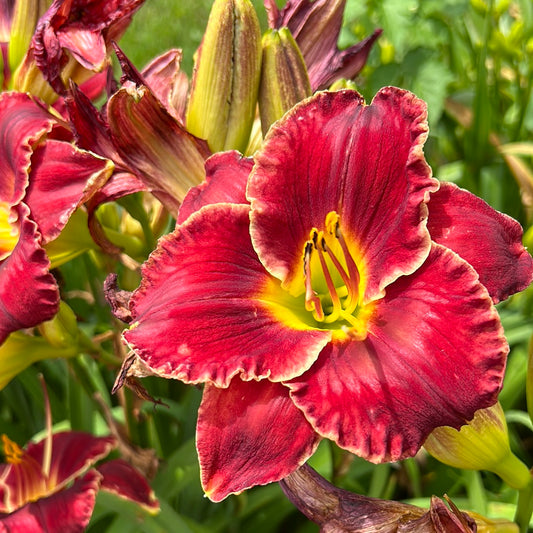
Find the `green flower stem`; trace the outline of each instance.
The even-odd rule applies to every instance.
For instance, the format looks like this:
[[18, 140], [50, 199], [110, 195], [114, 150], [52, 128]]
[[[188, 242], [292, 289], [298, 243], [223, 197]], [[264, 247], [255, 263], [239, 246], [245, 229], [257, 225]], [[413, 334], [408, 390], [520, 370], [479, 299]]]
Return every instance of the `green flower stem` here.
[[[528, 357], [527, 365], [526, 382], [526, 396], [527, 408], [530, 419], [533, 423], [533, 336], [529, 340]], [[533, 236], [533, 232], [531, 232], [532, 237]]]
[[463, 470], [463, 477], [465, 486], [472, 509], [483, 515], [487, 515], [487, 507], [486, 492], [481, 479], [479, 471], [471, 470]]
[[528, 533], [529, 525], [533, 511], [533, 478], [530, 477], [530, 480], [527, 486], [518, 492], [518, 501], [514, 520], [519, 526], [521, 533]]
[[124, 207], [130, 214], [134, 218], [140, 223], [143, 232], [147, 250], [151, 251], [155, 248], [156, 242], [146, 210], [144, 209], [140, 195], [137, 193], [118, 200], [118, 203]]
[[403, 463], [403, 465], [410, 481], [410, 488], [413, 493], [413, 497], [418, 498], [422, 498], [423, 496], [420, 468], [416, 460], [412, 458], [407, 458]]
[[111, 242], [123, 249], [126, 254], [134, 258], [143, 256], [144, 246], [141, 240], [136, 237], [119, 232], [104, 226], [105, 233]]
[[125, 417], [129, 441], [136, 444], [140, 444], [141, 442], [139, 427], [139, 421], [134, 413], [135, 409], [135, 398], [132, 392], [126, 387], [121, 390], [123, 390], [125, 403], [124, 407]]
[[517, 458], [514, 454], [510, 453], [500, 461], [494, 471], [497, 474], [511, 487], [520, 490], [524, 489], [529, 485], [531, 477], [529, 470], [525, 464]]
[[93, 342], [84, 332], [80, 330], [80, 334], [79, 343], [81, 349], [88, 354], [93, 356], [97, 356], [100, 361], [106, 364], [108, 364], [114, 367], [119, 367], [123, 361], [120, 358], [109, 352], [102, 347], [98, 344]]

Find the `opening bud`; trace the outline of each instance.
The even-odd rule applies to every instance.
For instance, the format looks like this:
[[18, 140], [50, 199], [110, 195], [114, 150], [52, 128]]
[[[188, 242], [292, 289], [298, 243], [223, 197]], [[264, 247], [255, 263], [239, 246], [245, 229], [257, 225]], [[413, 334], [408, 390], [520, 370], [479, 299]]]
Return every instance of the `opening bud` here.
[[504, 413], [499, 403], [488, 408], [478, 410], [472, 420], [458, 430], [445, 426], [437, 428], [433, 431], [424, 443], [425, 449], [434, 457], [445, 464], [459, 468], [473, 470], [487, 470], [495, 473], [513, 488], [521, 489], [528, 485], [530, 478], [529, 470], [511, 451]]

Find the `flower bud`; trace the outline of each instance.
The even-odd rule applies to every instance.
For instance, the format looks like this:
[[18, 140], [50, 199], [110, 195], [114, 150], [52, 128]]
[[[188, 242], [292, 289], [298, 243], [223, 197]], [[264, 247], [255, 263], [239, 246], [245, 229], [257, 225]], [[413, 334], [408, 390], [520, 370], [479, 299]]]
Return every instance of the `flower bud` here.
[[43, 337], [28, 335], [20, 331], [11, 334], [0, 347], [0, 390], [2, 390], [13, 378], [32, 364], [38, 361], [46, 359], [77, 356], [79, 350], [76, 345], [64, 345], [59, 347], [52, 345]]
[[297, 45], [288, 28], [282, 28], [278, 30], [270, 30], [265, 33], [262, 41], [263, 51], [261, 80], [259, 90], [259, 105], [263, 135], [265, 135], [271, 125], [298, 102], [311, 95], [311, 87], [303, 57]]
[[520, 489], [525, 487], [530, 481], [530, 474], [528, 469], [510, 450], [507, 427], [503, 411], [499, 403], [491, 407], [477, 411], [473, 419], [458, 430], [445, 426], [436, 428], [427, 439], [424, 444], [425, 449], [434, 457], [445, 464], [459, 468], [474, 470], [486, 470], [494, 472], [513, 488]]
[[9, 68], [12, 73], [23, 59], [30, 45], [38, 20], [45, 12], [49, 3], [45, 0], [17, 0], [13, 8], [9, 40], [8, 54], [9, 60]]
[[33, 52], [31, 50], [24, 56], [23, 60], [13, 74], [12, 81], [12, 89], [19, 92], [26, 92], [38, 97], [45, 102], [51, 105], [57, 100], [58, 95], [53, 89], [50, 84], [46, 81], [42, 72], [38, 67], [34, 58]]
[[58, 348], [66, 348], [70, 346], [78, 347], [79, 332], [75, 315], [71, 308], [65, 302], [61, 301], [59, 311], [51, 320], [44, 322], [38, 327], [41, 334], [47, 341], [51, 345]]
[[186, 117], [187, 130], [195, 136], [206, 139], [212, 152], [234, 149], [244, 152], [246, 148], [255, 113], [260, 75], [261, 55], [261, 39], [259, 23], [254, 8], [249, 0], [216, 0], [213, 5], [206, 30], [198, 54], [193, 73], [192, 86]]

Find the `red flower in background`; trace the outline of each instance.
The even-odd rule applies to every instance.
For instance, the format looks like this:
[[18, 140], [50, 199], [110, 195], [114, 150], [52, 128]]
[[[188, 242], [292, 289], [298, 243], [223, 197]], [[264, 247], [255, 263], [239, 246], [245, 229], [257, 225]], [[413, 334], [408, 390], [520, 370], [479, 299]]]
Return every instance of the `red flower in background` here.
[[409, 92], [390, 87], [381, 90], [367, 107], [356, 92], [321, 93], [292, 108], [271, 130], [253, 163], [232, 153], [215, 155], [207, 163], [208, 180], [185, 198], [175, 232], [163, 238], [143, 268], [143, 281], [130, 300], [131, 326], [123, 335], [134, 354], [120, 376], [155, 374], [193, 384], [206, 383], [198, 420], [197, 441], [204, 490], [214, 502], [250, 487], [283, 479], [309, 459], [321, 438], [329, 438], [347, 450], [374, 462], [391, 461], [414, 455], [435, 426], [460, 426], [478, 410], [494, 403], [501, 386], [508, 347], [493, 303], [529, 285], [533, 274], [532, 260], [521, 244], [521, 226], [467, 192], [433, 179], [422, 150], [427, 134], [426, 105]]
[[31, 327], [51, 318], [57, 311], [59, 303], [59, 290], [53, 277], [49, 272], [50, 263], [42, 246], [57, 237], [76, 208], [90, 197], [108, 179], [113, 167], [109, 161], [77, 148], [71, 143], [72, 135], [66, 124], [53, 115], [42, 105], [28, 95], [19, 93], [2, 93], [0, 99], [0, 343], [4, 341], [8, 334], [19, 329]]
[[126, 499], [136, 502], [152, 513], [159, 511], [159, 505], [145, 478], [134, 468], [121, 459], [111, 460], [93, 469], [96, 463], [107, 456], [117, 445], [115, 437], [95, 437], [87, 433], [69, 431], [55, 434], [37, 443], [30, 443], [25, 450], [3, 435], [3, 443], [7, 464], [0, 464], [0, 531], [67, 532], [84, 531], [89, 522], [98, 490], [105, 490]]

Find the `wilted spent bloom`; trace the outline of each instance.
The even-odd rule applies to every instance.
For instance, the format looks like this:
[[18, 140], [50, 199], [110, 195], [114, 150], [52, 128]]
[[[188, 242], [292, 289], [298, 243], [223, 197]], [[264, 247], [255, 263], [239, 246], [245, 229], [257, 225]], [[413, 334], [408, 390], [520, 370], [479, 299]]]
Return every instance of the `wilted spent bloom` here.
[[[204, 161], [211, 153], [206, 142], [192, 135], [184, 126], [168, 101], [168, 94], [160, 89], [162, 81], [154, 71], [156, 67], [148, 69], [146, 77], [137, 71], [120, 49], [116, 46], [116, 52], [124, 72], [123, 79], [124, 85], [111, 96], [104, 110], [100, 112], [75, 85], [71, 85], [71, 94], [66, 101], [70, 119], [76, 132], [78, 145], [113, 161], [115, 165], [115, 172], [108, 185], [99, 195], [98, 202], [110, 201], [141, 190], [150, 191], [173, 216], [177, 216], [179, 207], [187, 191], [205, 179]], [[159, 100], [158, 95], [164, 98], [164, 102]], [[150, 85], [154, 86], [157, 93], [152, 90]]]
[[459, 429], [448, 427], [438, 427], [429, 436], [424, 444], [425, 449], [433, 456], [443, 463], [458, 468], [476, 470], [486, 470], [494, 472], [513, 488], [522, 489], [530, 482], [531, 476], [528, 469], [512, 452], [510, 448], [507, 426], [504, 413], [501, 404], [497, 403], [491, 407], [477, 411], [473, 419]]
[[[3, 90], [11, 89], [35, 95], [48, 103], [52, 103], [65, 93], [67, 79], [73, 79], [78, 83], [82, 83], [110, 66], [108, 47], [111, 41], [119, 38], [126, 29], [133, 14], [145, 0], [56, 0], [52, 2], [45, 0], [18, 0], [14, 2], [3, 3], [0, 9], [0, 41], [6, 53], [3, 77], [0, 72]], [[94, 78], [95, 84], [86, 89], [95, 96], [104, 88], [105, 76]]]
[[303, 55], [308, 70], [311, 86], [313, 91], [326, 88], [339, 78], [351, 79], [357, 75], [364, 66], [374, 43], [381, 33], [378, 29], [368, 38], [344, 50], [339, 50], [337, 45], [341, 27], [346, 0], [288, 0], [282, 10], [278, 9], [275, 0], [264, 0], [268, 15], [270, 28], [278, 29], [284, 27], [288, 27], [295, 39]]
[[519, 532], [516, 524], [503, 520], [491, 520], [475, 514], [462, 512], [445, 496], [448, 505], [442, 500], [433, 496], [428, 510], [413, 505], [362, 496], [336, 487], [328, 482], [309, 466], [305, 465], [279, 483], [284, 492], [293, 504], [308, 518], [319, 525], [322, 533], [406, 533], [508, 533]]

